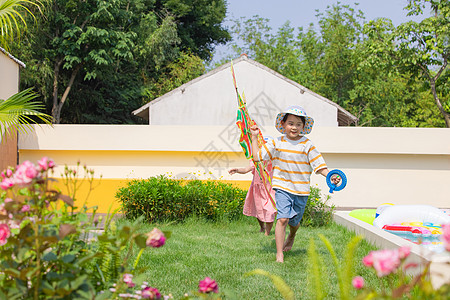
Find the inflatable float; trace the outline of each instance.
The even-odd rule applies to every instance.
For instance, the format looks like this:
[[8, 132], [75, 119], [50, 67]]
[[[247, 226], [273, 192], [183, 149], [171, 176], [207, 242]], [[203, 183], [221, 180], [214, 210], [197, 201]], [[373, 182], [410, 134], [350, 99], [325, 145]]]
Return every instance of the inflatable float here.
[[374, 227], [382, 228], [386, 225], [402, 225], [402, 223], [412, 223], [413, 226], [415, 222], [420, 222], [422, 227], [430, 227], [439, 228], [443, 224], [450, 223], [450, 216], [446, 214], [441, 210], [431, 205], [393, 205], [385, 208], [373, 222]]
[[419, 244], [437, 253], [445, 251], [441, 239], [443, 232], [441, 224], [450, 224], [450, 210], [445, 211], [430, 205], [396, 205], [389, 203], [384, 203], [376, 209], [358, 209], [352, 210], [348, 215], [360, 220], [410, 241], [414, 243]]

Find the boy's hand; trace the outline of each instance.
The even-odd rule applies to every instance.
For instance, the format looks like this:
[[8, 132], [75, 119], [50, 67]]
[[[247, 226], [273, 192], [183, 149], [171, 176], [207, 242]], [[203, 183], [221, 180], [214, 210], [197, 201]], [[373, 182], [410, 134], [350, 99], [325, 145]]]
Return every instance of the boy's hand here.
[[252, 137], [252, 138], [256, 137], [257, 138], [260, 131], [257, 125], [256, 124], [252, 126], [251, 125], [250, 129]]
[[331, 178], [330, 179], [333, 184], [338, 185], [340, 183], [341, 179], [341, 177], [340, 176], [336, 174], [336, 175], [331, 176]]

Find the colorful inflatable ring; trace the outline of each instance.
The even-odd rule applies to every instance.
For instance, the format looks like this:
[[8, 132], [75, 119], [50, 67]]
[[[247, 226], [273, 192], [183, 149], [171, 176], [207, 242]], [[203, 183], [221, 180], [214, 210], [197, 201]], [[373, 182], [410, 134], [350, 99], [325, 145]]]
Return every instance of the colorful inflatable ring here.
[[450, 216], [446, 215], [443, 211], [433, 206], [427, 205], [395, 205], [386, 208], [378, 217], [374, 220], [373, 225], [379, 228], [383, 228], [384, 225], [400, 224], [408, 222], [408, 225], [422, 224], [431, 223], [435, 225], [439, 225], [443, 224], [450, 223]]
[[[326, 182], [329, 188], [330, 188], [329, 193], [333, 193], [335, 191], [339, 191], [346, 187], [347, 181], [346, 175], [341, 170], [335, 169], [329, 172], [326, 178]], [[337, 175], [341, 177], [341, 181], [339, 185], [337, 185], [331, 182], [331, 178], [333, 175]]]

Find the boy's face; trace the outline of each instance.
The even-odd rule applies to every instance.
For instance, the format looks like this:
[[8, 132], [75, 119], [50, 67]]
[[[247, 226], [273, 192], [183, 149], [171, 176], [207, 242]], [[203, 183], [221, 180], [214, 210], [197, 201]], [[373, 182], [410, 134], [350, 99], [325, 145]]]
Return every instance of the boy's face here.
[[300, 139], [300, 134], [303, 130], [304, 125], [301, 118], [297, 116], [289, 114], [288, 115], [286, 121], [281, 123], [286, 135], [286, 137], [292, 140], [296, 140]]

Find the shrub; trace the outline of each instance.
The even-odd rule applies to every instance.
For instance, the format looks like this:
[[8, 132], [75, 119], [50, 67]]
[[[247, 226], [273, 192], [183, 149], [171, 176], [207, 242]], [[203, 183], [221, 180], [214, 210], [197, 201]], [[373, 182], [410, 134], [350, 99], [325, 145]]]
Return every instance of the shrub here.
[[333, 215], [335, 208], [335, 204], [329, 205], [326, 203], [331, 199], [330, 195], [325, 195], [326, 199], [322, 200], [321, 190], [317, 187], [311, 186], [310, 193], [303, 217], [301, 222], [302, 226], [307, 227], [317, 227], [330, 225], [333, 219]]
[[[122, 188], [115, 194], [121, 203], [121, 209], [126, 218], [133, 219], [143, 216], [147, 222], [174, 221], [181, 221], [190, 216], [194, 215], [211, 220], [216, 220], [220, 218], [227, 218], [231, 220], [238, 218], [242, 215], [243, 206], [247, 191], [219, 181], [211, 180], [204, 181], [198, 180], [181, 180], [171, 179], [163, 175], [143, 180], [131, 180], [126, 187]], [[326, 200], [322, 200], [321, 190], [317, 187], [311, 187], [311, 192], [302, 221], [302, 226], [309, 227], [317, 227], [331, 224], [335, 206], [326, 204], [331, 197], [326, 195]]]
[[216, 220], [220, 218], [227, 218], [231, 220], [241, 216], [243, 205], [246, 195], [246, 191], [222, 182], [210, 180], [206, 181], [196, 180], [183, 181], [183, 180], [170, 179], [162, 175], [144, 180], [133, 180], [128, 183], [127, 187], [120, 188], [116, 194], [116, 198], [121, 202], [121, 209], [126, 218], [133, 219], [143, 215], [147, 222], [172, 221], [181, 221], [190, 216], [194, 215], [212, 220]]

